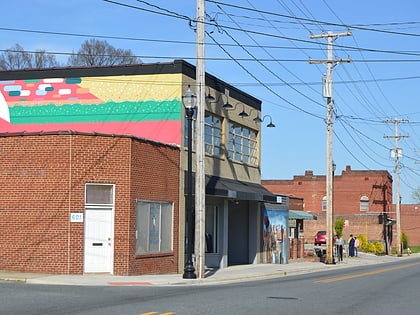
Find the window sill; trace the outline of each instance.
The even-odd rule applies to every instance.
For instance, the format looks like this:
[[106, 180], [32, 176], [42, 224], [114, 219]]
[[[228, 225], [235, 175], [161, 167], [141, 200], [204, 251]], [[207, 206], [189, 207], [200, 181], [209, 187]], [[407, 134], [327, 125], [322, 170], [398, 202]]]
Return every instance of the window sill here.
[[170, 252], [166, 253], [159, 253], [141, 254], [137, 254], [135, 255], [135, 259], [153, 258], [165, 257], [169, 257], [174, 256], [174, 254], [173, 252]]

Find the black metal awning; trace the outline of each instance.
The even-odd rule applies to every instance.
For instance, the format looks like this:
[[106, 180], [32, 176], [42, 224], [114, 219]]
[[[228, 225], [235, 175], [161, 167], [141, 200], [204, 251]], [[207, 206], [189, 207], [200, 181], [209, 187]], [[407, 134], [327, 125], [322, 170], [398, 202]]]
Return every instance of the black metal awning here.
[[[224, 178], [223, 177], [206, 175], [205, 179], [206, 181], [206, 195], [226, 198], [240, 200], [248, 200], [266, 202], [276, 202], [276, 196], [270, 192], [260, 184], [236, 180]], [[193, 178], [193, 185], [192, 189], [195, 193], [194, 175]], [[186, 194], [186, 188], [185, 191]]]
[[235, 199], [243, 200], [266, 201], [270, 201], [275, 202], [277, 197], [262, 186], [262, 185], [254, 183], [230, 179], [214, 176], [206, 176], [206, 194], [210, 195], [219, 196]]

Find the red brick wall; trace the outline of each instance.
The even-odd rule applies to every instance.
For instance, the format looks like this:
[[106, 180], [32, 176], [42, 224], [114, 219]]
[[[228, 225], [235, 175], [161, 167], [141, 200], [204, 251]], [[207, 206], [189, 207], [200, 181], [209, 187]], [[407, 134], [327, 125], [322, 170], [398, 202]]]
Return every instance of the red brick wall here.
[[178, 246], [178, 196], [179, 152], [176, 148], [124, 137], [115, 137], [84, 135], [41, 135], [9, 136], [0, 138], [0, 158], [2, 162], [0, 172], [0, 234], [2, 238], [0, 242], [0, 269], [6, 270], [69, 274], [83, 274], [83, 263], [84, 223], [70, 223], [70, 212], [84, 212], [84, 195], [86, 183], [111, 183], [116, 185], [115, 203], [114, 274], [119, 275], [150, 272], [153, 268], [147, 265], [160, 265], [159, 272], [171, 272], [177, 269], [176, 265], [178, 253], [176, 249], [172, 254], [157, 261], [153, 256], [143, 262], [135, 259], [135, 198], [142, 198], [175, 202], [175, 214], [174, 249]]
[[[392, 178], [387, 171], [364, 171], [352, 170], [348, 165], [341, 175], [334, 176], [334, 193], [333, 204], [334, 214], [363, 214], [360, 210], [360, 198], [366, 195], [369, 199], [369, 209], [368, 213], [380, 213], [384, 211], [388, 211], [392, 203]], [[317, 214], [323, 213], [322, 208], [322, 200], [326, 193], [326, 187], [325, 176], [314, 175], [312, 171], [306, 171], [304, 176], [294, 176], [293, 180], [261, 180], [263, 186], [273, 193], [301, 197], [304, 199], [304, 210]]]
[[145, 274], [174, 273], [178, 273], [179, 237], [179, 176], [180, 172], [179, 151], [167, 146], [162, 146], [153, 148], [137, 143], [133, 143], [132, 152], [132, 159], [131, 200], [135, 209], [135, 199], [152, 200], [170, 202], [174, 202], [174, 211], [173, 252], [169, 254], [147, 255], [135, 256], [135, 213], [132, 213], [131, 222], [131, 228], [133, 228], [130, 241], [134, 246], [129, 245], [131, 249], [130, 260], [130, 274]]
[[[367, 235], [369, 240], [383, 240], [383, 226], [378, 223], [378, 215], [383, 212], [392, 212], [392, 176], [386, 171], [379, 170], [369, 171], [352, 170], [349, 165], [338, 175], [334, 175], [333, 212], [334, 217], [333, 221], [340, 217], [348, 219], [350, 223], [350, 227], [347, 232], [356, 235], [362, 234]], [[318, 216], [318, 221], [313, 221], [305, 220], [304, 225], [305, 241], [311, 243], [317, 231], [326, 229], [325, 216], [326, 212], [322, 210], [322, 200], [326, 193], [326, 180], [325, 175], [314, 175], [312, 171], [306, 171], [304, 176], [294, 176], [292, 180], [261, 180], [263, 186], [273, 193], [278, 194], [302, 197], [304, 201], [304, 210], [313, 213]], [[369, 211], [360, 211], [360, 198], [366, 195], [369, 199]]]
[[[379, 224], [379, 220], [377, 215], [346, 215], [345, 216], [339, 215], [334, 216], [334, 222], [338, 219], [342, 218], [349, 221], [349, 228], [345, 228], [343, 233], [343, 238], [348, 238], [350, 234], [356, 235], [365, 235], [368, 240], [375, 241], [380, 241], [384, 239], [383, 232], [383, 225]], [[326, 218], [325, 214], [321, 214], [317, 216], [318, 220], [304, 220], [304, 234], [306, 243], [313, 243], [316, 232], [321, 230], [325, 230], [326, 224]]]
[[418, 247], [420, 244], [420, 204], [402, 204], [400, 210], [401, 224], [401, 228], [402, 232], [406, 234], [408, 238], [408, 242], [409, 246], [417, 245]]

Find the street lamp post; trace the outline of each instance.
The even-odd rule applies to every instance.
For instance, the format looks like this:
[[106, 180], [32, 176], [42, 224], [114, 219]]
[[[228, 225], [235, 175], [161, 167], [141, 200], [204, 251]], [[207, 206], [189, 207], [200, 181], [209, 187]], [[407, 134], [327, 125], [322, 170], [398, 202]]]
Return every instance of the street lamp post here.
[[188, 153], [187, 180], [187, 197], [186, 201], [187, 223], [188, 230], [187, 231], [187, 249], [186, 253], [187, 255], [184, 266], [184, 270], [183, 279], [195, 279], [196, 277], [195, 270], [192, 259], [193, 247], [193, 240], [194, 226], [193, 222], [192, 193], [192, 121], [197, 101], [197, 97], [191, 90], [190, 86], [188, 86], [188, 89], [182, 97], [182, 102], [185, 108], [186, 116], [188, 123], [187, 130], [188, 128], [188, 135], [187, 139]]

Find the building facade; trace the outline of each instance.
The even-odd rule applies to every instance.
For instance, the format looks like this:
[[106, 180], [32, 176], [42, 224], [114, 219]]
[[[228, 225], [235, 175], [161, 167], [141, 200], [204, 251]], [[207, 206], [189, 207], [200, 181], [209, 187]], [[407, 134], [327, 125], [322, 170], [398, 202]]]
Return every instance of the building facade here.
[[[333, 178], [333, 222], [339, 218], [344, 218], [348, 224], [345, 230], [345, 236], [362, 234], [367, 235], [369, 240], [379, 240], [392, 239], [392, 226], [386, 226], [378, 219], [381, 214], [386, 213], [390, 217], [396, 218], [392, 208], [392, 177], [387, 171], [379, 170], [352, 170], [349, 165], [339, 175], [335, 174]], [[317, 216], [317, 221], [305, 221], [305, 238], [307, 243], [312, 243], [315, 235], [319, 230], [325, 230], [326, 224], [326, 180], [325, 175], [315, 175], [310, 169], [303, 176], [295, 175], [292, 180], [262, 180], [262, 184], [273, 193], [302, 197], [304, 201], [304, 210]]]
[[[189, 86], [195, 87], [195, 67], [183, 61], [165, 63], [104, 67], [39, 69], [0, 72], [0, 156], [5, 161], [0, 179], [4, 188], [8, 187], [0, 197], [0, 232], [8, 237], [0, 242], [1, 252], [0, 269], [57, 273], [75, 273], [106, 272], [117, 275], [178, 272], [183, 272], [185, 245], [185, 175], [187, 168], [186, 127], [182, 96]], [[208, 267], [225, 267], [231, 265], [263, 262], [263, 242], [262, 237], [263, 203], [276, 202], [276, 197], [260, 184], [261, 101], [206, 73], [206, 89], [208, 97], [205, 106], [205, 155], [206, 203], [205, 216], [206, 248], [205, 260]]]
[[[1, 147], [0, 154], [2, 165], [0, 178], [2, 187], [0, 218], [0, 230], [3, 237], [0, 243], [0, 268], [4, 270], [26, 271], [46, 273], [77, 274], [95, 272], [104, 272], [119, 275], [158, 273], [162, 270], [174, 273], [178, 270], [179, 232], [178, 190], [179, 172], [179, 148], [145, 140], [129, 137], [94, 134], [83, 134], [68, 131], [1, 136]], [[149, 222], [143, 208], [146, 204], [163, 218], [169, 217], [168, 222], [161, 221], [171, 233], [167, 235], [160, 233], [157, 237], [164, 238], [160, 248], [145, 248], [136, 234], [142, 227], [140, 219], [145, 218]]]
[[[401, 229], [403, 233], [405, 233], [408, 239], [408, 247], [413, 245], [420, 246], [420, 204], [400, 204]], [[393, 208], [395, 210], [395, 204]]]

